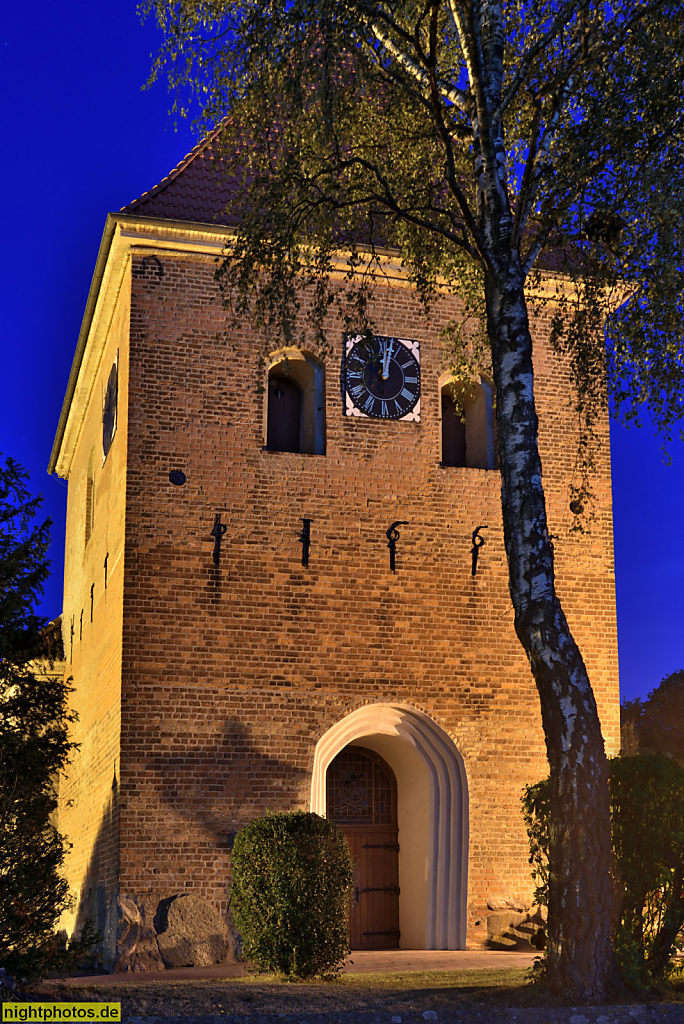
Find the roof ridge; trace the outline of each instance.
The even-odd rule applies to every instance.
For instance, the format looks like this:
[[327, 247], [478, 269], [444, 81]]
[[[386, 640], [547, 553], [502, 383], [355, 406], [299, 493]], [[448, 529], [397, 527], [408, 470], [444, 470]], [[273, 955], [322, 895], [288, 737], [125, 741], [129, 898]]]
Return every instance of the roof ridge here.
[[224, 129], [228, 118], [223, 118], [219, 124], [199, 141], [181, 160], [177, 165], [152, 188], [121, 208], [119, 212], [124, 213], [130, 213], [149, 200], [162, 192], [174, 182], [187, 168], [192, 162], [211, 146], [211, 144]]

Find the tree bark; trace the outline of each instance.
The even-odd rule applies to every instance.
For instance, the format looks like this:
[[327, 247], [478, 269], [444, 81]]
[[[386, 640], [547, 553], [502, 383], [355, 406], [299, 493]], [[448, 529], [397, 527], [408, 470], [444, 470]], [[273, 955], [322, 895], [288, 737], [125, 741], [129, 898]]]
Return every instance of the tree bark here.
[[651, 976], [655, 979], [661, 979], [664, 975], [669, 960], [673, 952], [675, 941], [684, 923], [684, 866], [681, 862], [676, 867], [673, 873], [671, 901], [647, 959], [647, 965]]
[[548, 531], [537, 436], [538, 424], [535, 406], [531, 340], [524, 291], [524, 279], [516, 252], [503, 254], [485, 273], [486, 311], [496, 390], [504, 536], [509, 568], [509, 587], [514, 608], [516, 632], [527, 655], [539, 693], [551, 781], [551, 824], [547, 982], [552, 991], [580, 1001], [604, 1001], [612, 972], [612, 930], [614, 913], [608, 767], [595, 701], [582, 656], [572, 636], [555, 590], [553, 546]]

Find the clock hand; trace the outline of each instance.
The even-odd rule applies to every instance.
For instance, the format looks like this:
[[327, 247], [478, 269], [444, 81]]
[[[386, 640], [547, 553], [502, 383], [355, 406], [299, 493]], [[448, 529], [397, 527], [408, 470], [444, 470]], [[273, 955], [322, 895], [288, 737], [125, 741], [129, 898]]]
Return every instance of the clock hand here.
[[383, 380], [387, 379], [389, 372], [389, 363], [391, 359], [394, 343], [394, 339], [390, 339], [389, 346], [386, 341], [384, 344], [383, 358], [382, 375]]

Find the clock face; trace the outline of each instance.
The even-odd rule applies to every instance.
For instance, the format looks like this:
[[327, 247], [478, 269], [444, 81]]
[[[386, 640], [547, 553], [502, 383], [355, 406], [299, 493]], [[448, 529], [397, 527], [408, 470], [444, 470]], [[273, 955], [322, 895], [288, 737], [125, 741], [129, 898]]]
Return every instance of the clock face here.
[[379, 419], [420, 421], [420, 358], [418, 342], [383, 336], [366, 337], [358, 335], [345, 337], [342, 373], [342, 387], [345, 414]]

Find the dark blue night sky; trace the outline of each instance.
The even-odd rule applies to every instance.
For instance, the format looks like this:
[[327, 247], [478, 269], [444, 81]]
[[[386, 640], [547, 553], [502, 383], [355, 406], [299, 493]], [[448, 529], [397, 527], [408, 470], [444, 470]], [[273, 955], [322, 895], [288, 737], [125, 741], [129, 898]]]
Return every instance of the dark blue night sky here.
[[[175, 133], [168, 112], [169, 98], [163, 85], [142, 92], [158, 37], [152, 25], [141, 26], [131, 1], [67, 0], [67, 4], [9, 5], [0, 28], [0, 71], [3, 215], [0, 254], [1, 319], [0, 324], [0, 450], [22, 462], [31, 471], [31, 488], [45, 495], [45, 510], [53, 520], [53, 575], [47, 587], [42, 611], [51, 618], [60, 613], [66, 484], [45, 473], [106, 215], [124, 205], [158, 182], [196, 142], [187, 123]], [[649, 428], [627, 430], [613, 424], [612, 439], [615, 539], [621, 684], [624, 697], [644, 696], [667, 674], [684, 666], [684, 444], [671, 446], [672, 465], [664, 465], [659, 442]]]

